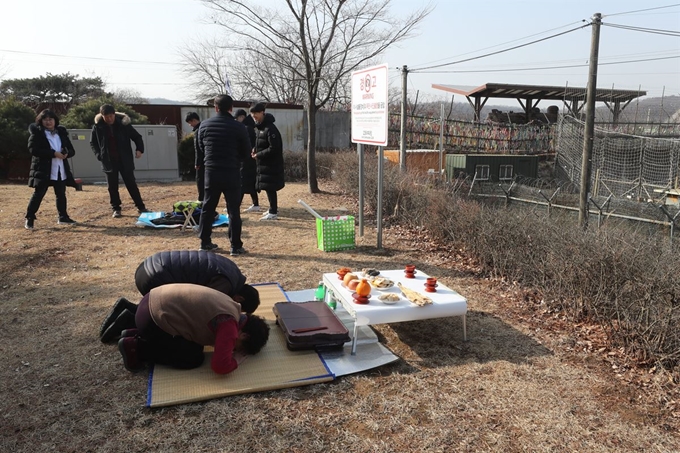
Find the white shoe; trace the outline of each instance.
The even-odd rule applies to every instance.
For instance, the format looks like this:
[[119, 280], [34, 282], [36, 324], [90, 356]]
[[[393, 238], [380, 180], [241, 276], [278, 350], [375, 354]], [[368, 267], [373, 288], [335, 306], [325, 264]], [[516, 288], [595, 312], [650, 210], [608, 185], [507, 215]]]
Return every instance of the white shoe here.
[[260, 219], [261, 220], [276, 220], [278, 219], [278, 215], [267, 212], [267, 213], [263, 215]]
[[260, 206], [256, 205], [251, 205], [251, 206], [243, 210], [244, 213], [255, 212], [260, 212], [261, 210]]

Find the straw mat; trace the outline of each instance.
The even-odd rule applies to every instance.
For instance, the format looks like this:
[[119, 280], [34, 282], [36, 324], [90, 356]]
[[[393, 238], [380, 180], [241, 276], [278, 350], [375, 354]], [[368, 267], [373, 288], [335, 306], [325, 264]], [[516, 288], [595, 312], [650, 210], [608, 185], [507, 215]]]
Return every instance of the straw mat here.
[[268, 343], [257, 355], [249, 357], [234, 371], [227, 375], [216, 375], [210, 367], [212, 348], [206, 348], [206, 357], [202, 366], [192, 370], [179, 370], [159, 365], [155, 366], [149, 376], [147, 407], [159, 407], [206, 400], [233, 395], [300, 386], [331, 381], [334, 377], [316, 351], [288, 351], [282, 329], [275, 325], [275, 316], [272, 310], [274, 303], [288, 300], [286, 295], [277, 283], [255, 285], [260, 293], [261, 304], [256, 313], [269, 321], [271, 329]]

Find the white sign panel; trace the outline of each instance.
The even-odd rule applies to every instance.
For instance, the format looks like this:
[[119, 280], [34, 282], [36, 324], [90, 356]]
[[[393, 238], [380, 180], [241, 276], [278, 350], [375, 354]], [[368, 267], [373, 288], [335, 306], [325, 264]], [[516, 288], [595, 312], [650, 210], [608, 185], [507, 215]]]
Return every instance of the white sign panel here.
[[352, 107], [351, 111], [352, 133], [351, 138], [352, 142], [380, 146], [387, 146], [388, 140], [388, 66], [385, 64], [358, 71], [352, 73]]

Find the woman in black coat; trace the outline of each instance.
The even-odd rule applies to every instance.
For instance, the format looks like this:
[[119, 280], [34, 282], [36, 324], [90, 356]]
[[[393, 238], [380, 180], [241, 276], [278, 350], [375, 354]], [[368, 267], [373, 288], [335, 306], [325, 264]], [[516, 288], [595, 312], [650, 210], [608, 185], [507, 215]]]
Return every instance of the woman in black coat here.
[[58, 224], [75, 224], [76, 222], [70, 218], [67, 212], [66, 185], [75, 186], [75, 182], [67, 159], [75, 155], [75, 151], [69, 138], [67, 130], [59, 124], [59, 118], [50, 109], [45, 109], [37, 115], [35, 124], [29, 125], [29, 132], [28, 149], [32, 156], [28, 185], [35, 189], [27, 207], [25, 229], [33, 229], [37, 211], [49, 187], [53, 187], [56, 198], [56, 204], [58, 215]]
[[258, 191], [265, 190], [269, 201], [269, 209], [260, 220], [277, 220], [278, 214], [277, 191], [282, 189], [285, 185], [283, 152], [280, 132], [274, 124], [275, 120], [274, 116], [265, 112], [265, 104], [258, 103], [249, 108], [255, 122], [255, 148], [252, 155], [257, 160], [257, 170], [256, 187]]

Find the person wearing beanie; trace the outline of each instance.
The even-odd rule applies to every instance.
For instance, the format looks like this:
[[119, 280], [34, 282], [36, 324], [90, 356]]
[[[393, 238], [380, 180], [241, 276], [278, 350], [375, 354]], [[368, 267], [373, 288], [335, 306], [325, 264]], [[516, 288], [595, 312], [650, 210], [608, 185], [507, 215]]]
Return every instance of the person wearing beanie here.
[[278, 205], [277, 192], [285, 187], [283, 148], [280, 132], [274, 124], [275, 120], [274, 115], [265, 112], [265, 103], [256, 103], [251, 106], [250, 111], [255, 123], [255, 145], [251, 157], [257, 161], [256, 186], [257, 191], [266, 191], [269, 203], [269, 210], [259, 220], [278, 220]]

